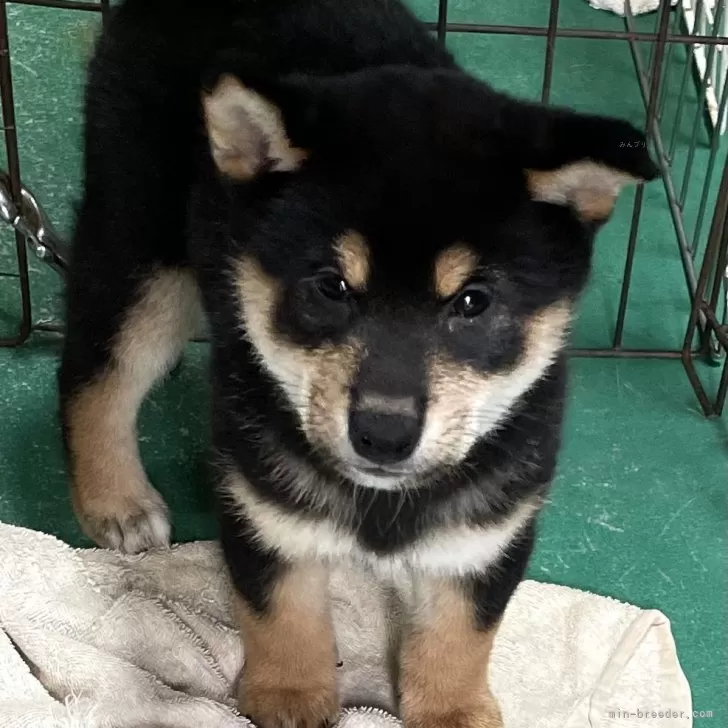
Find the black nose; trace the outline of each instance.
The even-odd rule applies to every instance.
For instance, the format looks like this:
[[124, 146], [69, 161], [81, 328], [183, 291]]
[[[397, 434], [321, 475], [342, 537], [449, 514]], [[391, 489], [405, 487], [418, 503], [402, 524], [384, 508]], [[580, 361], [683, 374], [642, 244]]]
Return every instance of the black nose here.
[[419, 439], [420, 431], [419, 419], [414, 416], [398, 414], [387, 414], [375, 411], [355, 410], [350, 413], [349, 424], [349, 436], [354, 449], [359, 456], [379, 465], [388, 465], [403, 461], [413, 453]]

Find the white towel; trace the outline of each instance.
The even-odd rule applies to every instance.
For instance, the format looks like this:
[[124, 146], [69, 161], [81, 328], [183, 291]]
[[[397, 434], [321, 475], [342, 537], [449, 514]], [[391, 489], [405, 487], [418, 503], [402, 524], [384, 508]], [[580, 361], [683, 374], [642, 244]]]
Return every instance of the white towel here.
[[[0, 727], [13, 728], [250, 728], [234, 707], [233, 686], [243, 660], [242, 648], [229, 616], [230, 588], [217, 545], [202, 542], [132, 557], [101, 550], [75, 550], [48, 535], [0, 523]], [[690, 690], [678, 660], [668, 620], [664, 615], [568, 588], [526, 581], [520, 586], [508, 608], [496, 640], [491, 665], [491, 686], [501, 702], [506, 728], [600, 728], [676, 726], [675, 718], [639, 717], [647, 711], [692, 714]], [[334, 617], [342, 667], [340, 671], [342, 694], [350, 710], [343, 712], [339, 728], [398, 728], [392, 697], [383, 660], [386, 625], [380, 589], [364, 575], [343, 569], [331, 576]], [[680, 721], [681, 726], [692, 725], [692, 719]]]
[[[627, 2], [631, 2], [630, 6], [631, 14], [635, 16], [655, 11], [660, 5], [661, 0], [587, 0], [592, 7], [613, 12], [621, 16], [625, 16], [625, 8]], [[670, 0], [673, 6], [677, 5], [677, 0]]]

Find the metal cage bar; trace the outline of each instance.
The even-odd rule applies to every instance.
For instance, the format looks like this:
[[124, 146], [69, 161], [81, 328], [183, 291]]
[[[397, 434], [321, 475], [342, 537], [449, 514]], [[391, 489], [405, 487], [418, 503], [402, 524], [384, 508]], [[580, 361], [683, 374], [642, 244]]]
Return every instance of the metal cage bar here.
[[[686, 310], [690, 316], [682, 347], [654, 350], [624, 347], [623, 342], [632, 285], [632, 272], [640, 240], [640, 222], [644, 199], [644, 186], [637, 186], [611, 346], [570, 350], [573, 356], [637, 358], [681, 359], [705, 415], [721, 414], [728, 389], [728, 365], [724, 364], [717, 393], [711, 400], [695, 366], [697, 357], [724, 356], [728, 348], [728, 328], [717, 311], [728, 306], [721, 293], [728, 295], [728, 273], [726, 269], [726, 209], [728, 205], [728, 159], [722, 164], [722, 181], [716, 197], [707, 241], [703, 247], [701, 240], [709, 216], [713, 174], [719, 166], [719, 132], [728, 113], [728, 93], [721, 94], [718, 123], [710, 131], [710, 153], [700, 193], [699, 210], [692, 231], [685, 221], [685, 202], [695, 176], [694, 155], [698, 134], [706, 115], [699, 108], [692, 120], [691, 144], [681, 181], [674, 176], [678, 131], [685, 115], [688, 79], [693, 73], [691, 58], [687, 58], [679, 83], [678, 103], [673, 116], [673, 128], [669, 136], [663, 133], [667, 102], [667, 76], [676, 48], [682, 45], [688, 52], [699, 44], [707, 50], [707, 73], [695, 81], [699, 96], [711, 82], [712, 58], [720, 46], [728, 46], [728, 37], [719, 34], [723, 24], [717, 20], [709, 33], [691, 34], [681, 4], [674, 10], [669, 0], [661, 0], [655, 31], [638, 31], [627, 2], [623, 31], [559, 27], [560, 0], [549, 0], [547, 23], [543, 26], [449, 23], [449, 0], [438, 0], [436, 22], [425, 24], [445, 44], [449, 33], [463, 33], [541, 37], [545, 38], [541, 98], [546, 103], [551, 95], [557, 41], [562, 38], [603, 40], [627, 42], [632, 54], [636, 79], [645, 105], [647, 136], [661, 172], [678, 251], [686, 282]], [[27, 191], [22, 187], [16, 129], [6, 7], [10, 3], [109, 14], [109, 0], [0, 0], [0, 76], [3, 120], [8, 164], [9, 198], [15, 210], [22, 211]], [[49, 329], [32, 321], [26, 241], [22, 224], [15, 224], [18, 273], [11, 276], [18, 281], [22, 312], [16, 336], [0, 342], [3, 347], [22, 344], [34, 329]], [[62, 256], [55, 256], [33, 239], [31, 248], [62, 270], [64, 263]], [[650, 43], [649, 58], [644, 58], [643, 43]], [[696, 0], [701, 5], [707, 0]]]
[[[10, 185], [10, 195], [16, 210], [20, 210], [22, 205], [20, 167], [12, 79], [6, 5], [3, 1], [0, 5], [0, 78], [3, 125]], [[7, 339], [0, 340], [0, 346], [15, 346], [24, 342], [30, 334], [32, 326], [29, 271], [25, 238], [17, 228], [15, 234], [15, 242], [18, 272], [17, 276], [21, 299], [21, 317], [17, 334]]]
[[[726, 288], [726, 306], [728, 306], [728, 272], [727, 266], [728, 250], [728, 163], [723, 169], [717, 202], [706, 249], [699, 275], [689, 321], [682, 350], [682, 360], [704, 414], [718, 416], [722, 414], [725, 404], [728, 391], [728, 357], [724, 362], [718, 390], [714, 398], [711, 398], [698, 374], [692, 354], [693, 342], [699, 332], [699, 321], [702, 314], [706, 318], [706, 329], [701, 337], [701, 353], [706, 356], [710, 355], [710, 337], [713, 336], [724, 352], [728, 350], [728, 326], [725, 321], [721, 322], [717, 313], [721, 279]], [[708, 297], [709, 286], [712, 290]]]
[[[21, 312], [17, 333], [0, 340], [0, 347], [12, 347], [21, 345], [27, 340], [33, 330], [30, 277], [27, 255], [28, 231], [24, 227], [24, 212], [28, 207], [23, 188], [18, 145], [18, 133], [16, 122], [7, 10], [7, 0], [0, 0], [0, 91], [5, 148], [8, 168], [6, 177], [8, 182], [7, 197], [2, 204], [5, 219], [14, 229], [17, 266], [17, 273], [0, 275], [0, 282], [5, 278], [16, 278], [19, 285]], [[71, 0], [11, 0], [16, 4], [71, 10], [81, 10], [101, 13], [103, 18], [107, 17], [110, 9], [109, 0], [99, 0], [95, 3]], [[41, 247], [35, 250], [42, 257], [55, 258], [54, 252]], [[63, 269], [63, 259], [56, 259], [56, 268]]]

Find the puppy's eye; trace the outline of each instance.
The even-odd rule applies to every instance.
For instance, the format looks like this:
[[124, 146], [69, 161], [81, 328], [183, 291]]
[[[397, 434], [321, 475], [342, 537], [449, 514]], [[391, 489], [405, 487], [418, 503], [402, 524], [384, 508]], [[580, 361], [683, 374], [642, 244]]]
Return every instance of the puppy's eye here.
[[339, 276], [333, 273], [323, 273], [315, 279], [315, 284], [316, 288], [321, 295], [330, 300], [339, 302], [345, 300], [349, 295], [350, 291], [346, 282]]
[[483, 288], [476, 286], [471, 286], [466, 289], [453, 301], [452, 308], [453, 314], [465, 318], [473, 318], [478, 316], [484, 312], [490, 306], [491, 300], [489, 295]]

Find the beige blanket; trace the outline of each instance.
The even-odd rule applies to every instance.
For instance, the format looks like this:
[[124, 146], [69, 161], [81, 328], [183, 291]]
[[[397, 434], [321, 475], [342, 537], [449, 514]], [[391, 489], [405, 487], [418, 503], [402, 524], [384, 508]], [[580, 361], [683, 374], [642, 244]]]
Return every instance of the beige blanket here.
[[[0, 727], [9, 728], [230, 728], [250, 725], [235, 710], [231, 692], [244, 656], [229, 615], [230, 588], [217, 546], [211, 543], [196, 543], [132, 558], [101, 550], [75, 550], [47, 535], [0, 523]], [[493, 653], [492, 686], [502, 705], [506, 728], [555, 728], [674, 727], [675, 717], [659, 718], [659, 712], [692, 713], [690, 690], [678, 661], [668, 619], [664, 615], [572, 589], [527, 581], [520, 586], [506, 613]], [[379, 588], [364, 575], [342, 570], [333, 574], [334, 613], [340, 654], [342, 692], [350, 709], [343, 712], [339, 728], [397, 728], [396, 717], [372, 706], [395, 712], [383, 659], [386, 625]], [[682, 727], [693, 725], [690, 719], [678, 721]], [[651, 710], [657, 717], [638, 717]]]

